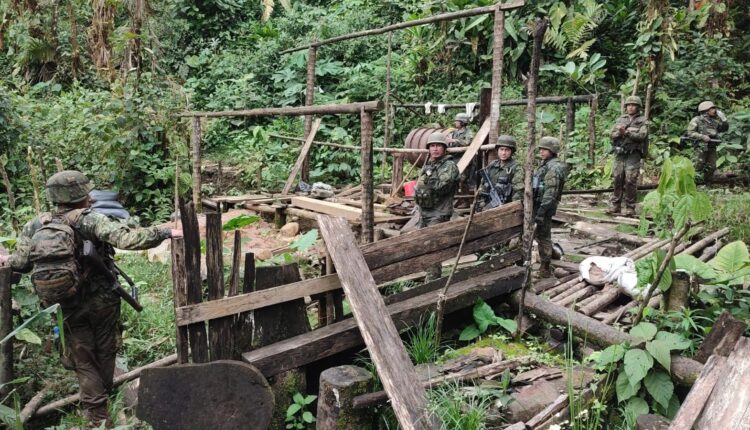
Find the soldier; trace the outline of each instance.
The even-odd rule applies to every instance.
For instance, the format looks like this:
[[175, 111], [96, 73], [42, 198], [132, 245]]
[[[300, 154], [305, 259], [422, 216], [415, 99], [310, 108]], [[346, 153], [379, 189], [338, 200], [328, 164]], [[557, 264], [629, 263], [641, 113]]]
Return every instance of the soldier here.
[[705, 183], [710, 183], [712, 177], [716, 169], [717, 156], [716, 151], [717, 146], [720, 140], [720, 133], [728, 130], [728, 124], [726, 116], [720, 110], [719, 112], [712, 101], [704, 101], [698, 105], [699, 116], [693, 117], [688, 126], [687, 133], [688, 137], [696, 141], [705, 143], [698, 160], [696, 167], [699, 179], [703, 179]]
[[[458, 113], [454, 119], [454, 125], [455, 129], [448, 134], [446, 141], [450, 147], [466, 147], [470, 145], [473, 138], [473, 134], [467, 126], [470, 121], [470, 116], [465, 113]], [[476, 166], [476, 161], [472, 160], [461, 175], [459, 185], [459, 194], [470, 194], [474, 184], [471, 182], [475, 178]], [[462, 208], [468, 207], [467, 201], [460, 201], [457, 207]]]
[[[64, 315], [65, 352], [60, 359], [64, 367], [75, 371], [79, 382], [79, 389], [85, 417], [94, 428], [104, 423], [109, 429], [111, 424], [108, 413], [108, 395], [113, 383], [113, 375], [120, 334], [120, 297], [113, 291], [117, 278], [85, 266], [81, 278], [63, 299], [58, 300]], [[182, 230], [155, 227], [134, 229], [91, 210], [89, 192], [94, 188], [88, 178], [78, 171], [62, 171], [50, 177], [46, 184], [47, 199], [57, 205], [55, 213], [42, 214], [26, 224], [18, 240], [15, 253], [10, 256], [0, 256], [0, 266], [9, 260], [13, 270], [24, 272], [32, 271], [32, 282], [36, 282], [34, 276], [36, 263], [32, 261], [36, 252], [46, 246], [33, 236], [50, 223], [64, 224], [71, 228], [75, 239], [76, 259], [80, 258], [83, 241], [92, 241], [102, 259], [103, 267], [114, 269], [114, 247], [134, 250], [154, 247], [169, 237], [182, 237]]]
[[535, 234], [538, 243], [539, 253], [541, 263], [539, 277], [548, 278], [552, 276], [550, 265], [553, 249], [551, 238], [551, 219], [555, 214], [562, 192], [567, 174], [567, 170], [557, 157], [560, 149], [560, 141], [556, 138], [547, 136], [542, 138], [539, 145], [539, 152], [542, 163], [535, 171], [533, 177], [534, 203], [534, 210], [536, 227]]
[[[430, 157], [423, 167], [415, 189], [415, 201], [419, 205], [421, 216], [421, 228], [441, 223], [450, 220], [453, 213], [453, 199], [458, 186], [459, 172], [456, 164], [446, 152], [447, 147], [446, 136], [438, 131], [428, 136], [427, 147], [430, 153]], [[427, 280], [438, 279], [441, 275], [440, 263], [427, 269]]]
[[492, 186], [497, 192], [503, 204], [512, 201], [518, 201], [523, 199], [524, 179], [524, 168], [513, 159], [516, 148], [516, 141], [511, 135], [500, 135], [495, 146], [497, 150], [498, 158], [488, 165], [485, 169], [490, 182], [483, 178], [481, 185], [481, 193], [485, 198], [479, 203], [482, 209], [486, 208], [488, 204], [491, 205], [490, 190]]
[[639, 111], [642, 106], [641, 98], [637, 96], [630, 96], [625, 100], [626, 113], [618, 118], [611, 131], [612, 151], [615, 155], [613, 169], [614, 190], [607, 213], [613, 215], [620, 214], [623, 191], [626, 208], [624, 216], [635, 216], [637, 188], [641, 160], [647, 152], [648, 133], [647, 128], [647, 122], [644, 116], [639, 115]]

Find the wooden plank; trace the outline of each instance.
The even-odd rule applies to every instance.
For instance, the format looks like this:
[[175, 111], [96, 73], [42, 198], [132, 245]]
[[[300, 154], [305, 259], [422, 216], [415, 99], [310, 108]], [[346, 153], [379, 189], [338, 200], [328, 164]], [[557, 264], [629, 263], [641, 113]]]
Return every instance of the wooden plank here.
[[[216, 202], [225, 203], [229, 203], [234, 204], [249, 201], [265, 200], [269, 200], [267, 196], [259, 194], [243, 194], [245, 195], [233, 196], [212, 196], [210, 199]], [[272, 201], [274, 199], [270, 199]]]
[[[355, 321], [350, 318], [312, 331], [304, 335], [294, 337], [278, 343], [243, 354], [243, 360], [257, 367], [268, 377], [284, 371], [308, 364], [343, 351], [359, 346], [363, 342]], [[445, 308], [448, 313], [473, 305], [478, 298], [489, 299], [519, 289], [524, 269], [514, 266], [505, 269], [478, 276], [452, 285], [446, 296]], [[387, 307], [390, 317], [397, 325], [399, 329], [409, 328], [427, 313], [434, 311], [439, 291], [435, 291], [392, 304]]]
[[726, 368], [726, 357], [713, 355], [708, 360], [702, 370], [698, 378], [685, 399], [676, 415], [669, 426], [669, 430], [690, 430], [703, 409], [721, 375]]
[[428, 414], [426, 391], [419, 383], [419, 378], [385, 305], [349, 225], [344, 218], [320, 215], [317, 220], [321, 233], [336, 268], [353, 314], [385, 390], [388, 394], [395, 414], [402, 428], [409, 430], [434, 429], [436, 423]]
[[[361, 222], [362, 209], [353, 207], [343, 204], [320, 200], [307, 197], [294, 197], [290, 200], [292, 205], [301, 208], [332, 216], [338, 216], [346, 218], [349, 222]], [[387, 222], [395, 218], [400, 218], [387, 213], [379, 212], [375, 212], [374, 223]]]
[[[202, 302], [202, 282], [200, 270], [201, 264], [201, 248], [198, 222], [192, 202], [189, 202], [181, 207], [180, 212], [183, 229], [185, 256], [187, 304], [195, 304]], [[188, 326], [188, 332], [191, 356], [194, 363], [203, 363], [209, 361], [208, 343], [206, 329], [204, 322], [199, 322]]]
[[567, 393], [559, 395], [556, 400], [525, 423], [527, 428], [532, 429], [540, 428], [540, 425], [556, 414], [564, 409], [568, 404], [568, 394]]
[[[254, 322], [252, 347], [256, 348], [268, 345], [290, 337], [305, 333], [310, 330], [305, 304], [303, 298], [299, 298], [259, 309], [254, 312]], [[257, 267], [256, 272], [255, 292], [259, 292], [272, 290], [279, 286], [286, 284], [292, 284], [301, 280], [298, 265], [295, 263], [282, 266]]]
[[737, 342], [744, 333], [747, 328], [747, 324], [733, 317], [726, 309], [714, 323], [711, 330], [705, 338], [694, 358], [697, 361], [705, 363], [712, 354], [727, 357], [734, 348]]
[[[221, 213], [206, 213], [206, 261], [208, 296], [209, 301], [225, 298], [224, 284], [223, 243], [222, 218]], [[229, 316], [209, 322], [209, 348], [211, 361], [231, 359], [232, 344], [231, 328], [233, 318]]]
[[747, 382], [750, 378], [750, 338], [741, 337], [727, 360], [727, 368], [719, 377], [721, 383], [715, 386], [706, 403], [700, 416], [694, 425], [697, 430], [722, 429], [745, 429], [750, 428], [750, 386]]
[[310, 132], [307, 136], [306, 140], [292, 169], [283, 189], [282, 194], [289, 194], [293, 184], [309, 152], [316, 134], [320, 126], [322, 119], [320, 118], [316, 118], [313, 123]]
[[466, 169], [473, 159], [488, 136], [489, 135], [491, 123], [490, 118], [487, 118], [480, 128], [477, 133], [457, 164], [460, 174]]
[[174, 115], [177, 117], [201, 117], [205, 118], [228, 117], [260, 117], [283, 116], [322, 115], [351, 114], [360, 114], [361, 110], [372, 111], [378, 111], [383, 109], [383, 101], [368, 101], [366, 102], [361, 102], [338, 104], [282, 107], [274, 108], [262, 108], [246, 110], [216, 111], [209, 112], [193, 111], [184, 112]]
[[[173, 238], [171, 241], [172, 263], [172, 273], [173, 293], [176, 314], [178, 308], [187, 305], [187, 276], [185, 262], [184, 238]], [[176, 326], [176, 346], [178, 361], [179, 364], [183, 364], [188, 363], [189, 357], [187, 326]]]

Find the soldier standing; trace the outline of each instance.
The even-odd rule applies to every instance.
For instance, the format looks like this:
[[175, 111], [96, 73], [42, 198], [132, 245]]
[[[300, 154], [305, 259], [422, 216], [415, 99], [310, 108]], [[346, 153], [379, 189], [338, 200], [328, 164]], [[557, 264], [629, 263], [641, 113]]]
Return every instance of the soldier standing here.
[[553, 250], [551, 238], [551, 221], [556, 212], [562, 193], [567, 174], [567, 170], [557, 156], [560, 149], [560, 141], [556, 138], [547, 136], [542, 138], [539, 145], [539, 153], [542, 163], [535, 171], [533, 177], [534, 203], [534, 210], [536, 227], [535, 236], [537, 240], [541, 264], [539, 273], [539, 277], [548, 278], [553, 275], [550, 266]]
[[[115, 361], [120, 335], [120, 298], [114, 291], [117, 280], [114, 270], [114, 247], [134, 250], [152, 248], [168, 238], [182, 236], [181, 230], [154, 227], [134, 229], [91, 210], [89, 192], [94, 188], [88, 178], [78, 171], [62, 171], [50, 177], [46, 184], [47, 199], [56, 204], [56, 212], [39, 215], [25, 225], [17, 243], [15, 253], [10, 256], [0, 256], [0, 266], [9, 259], [11, 267], [16, 271], [27, 272], [34, 268], [34, 254], [46, 246], [34, 234], [50, 223], [57, 225], [64, 224], [74, 231], [76, 260], [81, 258], [83, 241], [91, 241], [102, 258], [104, 267], [111, 269], [112, 273], [101, 273], [95, 268], [84, 267], [82, 260], [78, 262], [79, 267], [83, 266], [82, 276], [59, 302], [64, 316], [65, 352], [61, 359], [63, 367], [76, 372], [84, 415], [92, 427], [98, 427], [103, 423], [110, 429], [111, 423], [108, 413], [108, 395], [112, 387]], [[46, 306], [54, 303], [42, 303]]]
[[720, 139], [720, 133], [728, 130], [728, 124], [726, 116], [720, 110], [719, 112], [713, 102], [709, 101], [704, 101], [699, 104], [698, 109], [699, 115], [693, 118], [688, 125], [687, 134], [693, 140], [706, 143], [703, 147], [696, 166], [696, 171], [700, 179], [709, 184], [716, 169], [717, 156], [716, 149]]
[[490, 182], [484, 179], [481, 184], [481, 193], [485, 198], [480, 203], [481, 209], [486, 208], [488, 204], [491, 204], [490, 192], [491, 188], [495, 189], [500, 197], [502, 203], [522, 200], [523, 196], [524, 182], [525, 175], [523, 167], [516, 162], [513, 157], [517, 148], [515, 139], [509, 135], [500, 135], [495, 146], [497, 150], [498, 158], [489, 164], [485, 169]]
[[[446, 135], [436, 132], [428, 136], [427, 147], [431, 156], [423, 167], [415, 189], [415, 200], [420, 209], [421, 217], [421, 228], [441, 223], [450, 220], [453, 213], [453, 201], [458, 185], [459, 171], [451, 156], [446, 153], [447, 146]], [[441, 268], [439, 263], [426, 269], [428, 281], [439, 278], [441, 274]]]
[[[454, 130], [449, 133], [446, 139], [449, 147], [466, 147], [470, 145], [474, 135], [468, 127], [470, 120], [470, 116], [465, 113], [458, 113], [454, 118]], [[476, 156], [466, 168], [461, 175], [459, 185], [459, 194], [470, 194], [473, 187], [472, 181], [475, 177], [476, 167]], [[468, 203], [461, 201], [457, 207], [468, 207]]]
[[620, 213], [624, 190], [625, 210], [624, 216], [635, 216], [635, 210], [638, 179], [640, 171], [640, 163], [647, 150], [648, 135], [647, 128], [647, 121], [644, 116], [639, 115], [639, 111], [642, 106], [641, 98], [637, 96], [630, 96], [625, 100], [626, 113], [618, 118], [611, 131], [612, 151], [615, 156], [613, 166], [613, 174], [614, 190], [607, 213], [615, 216]]

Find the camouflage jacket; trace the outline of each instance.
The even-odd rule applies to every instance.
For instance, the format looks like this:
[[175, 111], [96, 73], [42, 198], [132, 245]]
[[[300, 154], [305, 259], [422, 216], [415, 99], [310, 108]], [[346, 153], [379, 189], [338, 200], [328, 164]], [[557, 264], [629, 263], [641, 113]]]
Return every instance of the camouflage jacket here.
[[[495, 188], [501, 196], [506, 193], [510, 193], [506, 202], [523, 200], [525, 174], [523, 167], [513, 159], [509, 159], [504, 165], [501, 165], [500, 160], [495, 160], [485, 168], [491, 181]], [[482, 179], [481, 190], [482, 195], [488, 196], [490, 190], [490, 185]], [[484, 201], [479, 204], [483, 207], [489, 201], [489, 196]]]
[[[85, 209], [78, 215], [68, 216], [74, 228], [83, 240], [89, 240], [93, 242], [105, 265], [113, 269], [114, 263], [114, 247], [124, 249], [135, 250], [146, 249], [156, 246], [166, 239], [170, 237], [170, 229], [154, 227], [133, 229], [118, 221], [114, 221], [105, 215]], [[16, 249], [10, 259], [11, 266], [15, 271], [26, 272], [32, 269], [29, 255], [32, 245], [32, 238], [34, 233], [43, 226], [39, 216], [26, 223], [16, 245]], [[87, 274], [88, 290], [95, 291], [101, 286], [111, 288], [111, 277], [93, 272]], [[69, 211], [64, 215], [70, 215]]]
[[551, 217], [555, 214], [557, 206], [561, 197], [567, 174], [567, 170], [563, 163], [556, 157], [544, 161], [534, 172], [534, 207], [537, 218], [544, 217]]
[[473, 134], [467, 126], [462, 129], [456, 129], [449, 134], [448, 137], [456, 140], [457, 141], [449, 144], [450, 147], [463, 147], [467, 146], [471, 144], [473, 138]]
[[687, 134], [690, 138], [702, 141], [706, 135], [710, 138], [715, 139], [719, 138], [719, 133], [726, 131], [728, 128], [728, 123], [725, 115], [721, 112], [717, 111], [717, 117], [712, 117], [705, 113], [693, 118], [688, 125]]
[[420, 210], [423, 217], [450, 216], [453, 211], [453, 198], [458, 187], [459, 177], [460, 177], [458, 167], [450, 155], [445, 155], [438, 159], [431, 159], [427, 161], [423, 167], [415, 189], [415, 197], [416, 203], [420, 206]]
[[[622, 153], [627, 154], [638, 151], [645, 155], [648, 135], [647, 122], [644, 116], [636, 115], [631, 117], [630, 115], [624, 114], [617, 119], [611, 130], [611, 137], [613, 145], [613, 152], [620, 154]], [[621, 136], [619, 133], [619, 126], [625, 127], [625, 134]]]

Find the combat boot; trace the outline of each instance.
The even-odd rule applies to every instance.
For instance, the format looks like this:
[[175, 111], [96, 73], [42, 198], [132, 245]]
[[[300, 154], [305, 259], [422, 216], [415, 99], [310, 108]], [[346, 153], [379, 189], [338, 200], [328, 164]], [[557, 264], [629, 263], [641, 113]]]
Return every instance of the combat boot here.
[[636, 216], [636, 212], [634, 208], [626, 208], [625, 213], [624, 211], [624, 216], [629, 217], [634, 217]]
[[540, 263], [540, 268], [538, 272], [539, 279], [540, 278], [549, 278], [553, 276], [551, 271], [550, 262], [548, 261], [544, 261]]
[[606, 214], [611, 215], [619, 215], [621, 211], [621, 210], [620, 206], [610, 206], [605, 212]]

